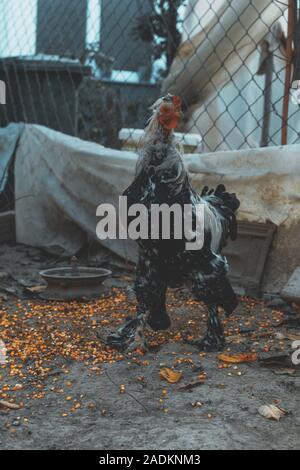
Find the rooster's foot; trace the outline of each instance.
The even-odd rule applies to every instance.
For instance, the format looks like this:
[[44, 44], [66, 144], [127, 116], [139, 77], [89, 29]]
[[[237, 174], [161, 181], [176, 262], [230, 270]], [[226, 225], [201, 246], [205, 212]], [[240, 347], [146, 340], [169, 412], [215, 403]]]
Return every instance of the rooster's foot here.
[[185, 340], [186, 343], [196, 347], [200, 351], [213, 352], [217, 352], [223, 350], [225, 345], [225, 341], [218, 338], [217, 339], [213, 339], [206, 337], [204, 337], [204, 338], [196, 340]]
[[169, 316], [166, 312], [162, 314], [156, 315], [152, 315], [150, 314], [147, 319], [147, 324], [155, 331], [165, 330], [169, 328], [171, 324], [171, 321]]
[[147, 342], [146, 343], [145, 339], [136, 338], [132, 343], [127, 346], [126, 351], [128, 352], [132, 352], [136, 350], [139, 350], [144, 352], [148, 352], [149, 350], [149, 348]]
[[128, 321], [126, 324], [113, 333], [108, 336], [105, 341], [106, 345], [114, 349], [121, 351], [126, 351], [124, 350], [132, 351], [138, 348], [140, 349], [147, 350], [147, 345], [144, 336], [144, 317], [140, 316]]
[[107, 337], [105, 342], [107, 346], [111, 347], [109, 348], [115, 349], [121, 352], [132, 352], [138, 349], [143, 351], [145, 352], [149, 350], [148, 346], [146, 341], [139, 338], [130, 340], [125, 340], [122, 338], [115, 336], [117, 335], [112, 334]]
[[130, 340], [128, 340], [124, 338], [116, 333], [111, 333], [113, 334], [108, 335], [104, 341], [106, 345], [107, 346], [113, 349], [115, 349], [119, 351], [123, 351], [127, 349], [128, 348], [130, 344]]

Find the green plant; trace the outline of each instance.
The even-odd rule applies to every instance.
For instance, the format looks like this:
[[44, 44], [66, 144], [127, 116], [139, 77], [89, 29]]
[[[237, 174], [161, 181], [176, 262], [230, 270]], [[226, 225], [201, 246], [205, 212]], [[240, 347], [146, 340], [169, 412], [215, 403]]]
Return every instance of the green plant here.
[[178, 9], [185, 4], [185, 0], [148, 0], [151, 4], [151, 13], [142, 15], [137, 19], [132, 31], [135, 38], [151, 44], [153, 49], [153, 59], [156, 60], [165, 57], [166, 59], [166, 68], [161, 75], [165, 76], [168, 72], [175, 56], [181, 40], [180, 26], [181, 21]]

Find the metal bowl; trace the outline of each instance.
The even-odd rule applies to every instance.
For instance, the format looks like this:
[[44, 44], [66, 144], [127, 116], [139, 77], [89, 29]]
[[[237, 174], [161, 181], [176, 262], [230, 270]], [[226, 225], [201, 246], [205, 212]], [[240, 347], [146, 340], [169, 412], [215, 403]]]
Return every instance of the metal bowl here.
[[97, 268], [81, 266], [72, 266], [70, 267], [66, 267], [54, 268], [41, 271], [40, 275], [47, 284], [47, 288], [41, 293], [41, 297], [48, 300], [78, 300], [83, 299], [96, 298], [103, 294], [104, 290], [103, 282], [113, 273], [110, 270], [102, 268]]

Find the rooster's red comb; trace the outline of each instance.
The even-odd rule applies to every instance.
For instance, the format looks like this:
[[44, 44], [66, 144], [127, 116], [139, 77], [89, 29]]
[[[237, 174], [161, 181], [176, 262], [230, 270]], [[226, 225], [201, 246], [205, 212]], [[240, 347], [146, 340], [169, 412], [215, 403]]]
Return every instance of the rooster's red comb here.
[[182, 101], [180, 97], [175, 95], [172, 98], [173, 103], [176, 109], [180, 109], [182, 104]]

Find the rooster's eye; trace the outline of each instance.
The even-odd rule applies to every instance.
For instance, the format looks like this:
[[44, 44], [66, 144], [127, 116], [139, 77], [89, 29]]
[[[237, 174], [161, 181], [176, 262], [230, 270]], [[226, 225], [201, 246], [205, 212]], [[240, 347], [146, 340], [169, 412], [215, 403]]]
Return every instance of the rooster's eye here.
[[173, 98], [173, 96], [169, 94], [167, 95], [164, 97], [163, 96], [163, 100], [165, 103], [169, 103], [172, 102]]
[[174, 113], [174, 108], [173, 104], [166, 103], [162, 105], [161, 104], [160, 111], [160, 115], [169, 115]]

